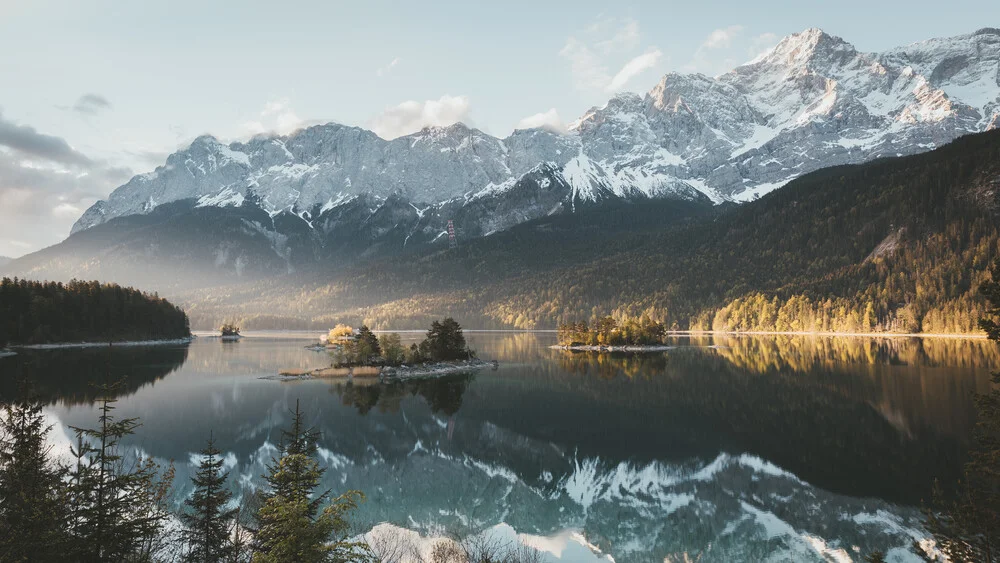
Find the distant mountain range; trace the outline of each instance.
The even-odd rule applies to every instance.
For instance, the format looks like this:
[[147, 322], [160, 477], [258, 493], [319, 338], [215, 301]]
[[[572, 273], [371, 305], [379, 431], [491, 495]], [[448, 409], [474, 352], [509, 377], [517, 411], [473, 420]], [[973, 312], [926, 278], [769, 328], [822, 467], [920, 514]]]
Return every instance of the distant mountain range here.
[[[66, 242], [11, 262], [4, 270], [37, 279], [81, 277], [131, 281], [166, 292], [285, 276], [299, 281], [386, 257], [408, 256], [415, 259], [448, 247], [448, 220], [462, 244], [549, 216], [580, 216], [564, 224], [586, 229], [583, 218], [600, 225], [609, 212], [625, 218], [620, 229], [665, 228], [674, 222], [718, 214], [733, 204], [751, 201], [793, 180], [821, 168], [928, 151], [968, 134], [1000, 126], [1000, 29], [983, 29], [971, 34], [930, 40], [880, 53], [862, 53], [843, 40], [815, 28], [783, 38], [773, 49], [721, 76], [667, 74], [644, 96], [624, 92], [583, 114], [565, 133], [541, 129], [518, 130], [502, 140], [461, 124], [432, 128], [388, 141], [362, 128], [331, 124], [310, 127], [286, 136], [265, 136], [227, 145], [210, 136], [200, 137], [150, 173], [137, 176], [83, 213]], [[662, 211], [662, 220], [636, 211], [644, 207]]]
[[881, 53], [862, 53], [843, 40], [813, 28], [787, 37], [756, 59], [718, 77], [668, 73], [644, 96], [624, 92], [574, 122], [565, 136], [540, 129], [516, 131], [502, 140], [462, 125], [431, 128], [387, 142], [368, 130], [334, 124], [311, 127], [287, 136], [261, 136], [244, 143], [224, 144], [209, 136], [200, 137], [153, 172], [136, 177], [87, 211], [74, 227], [74, 233], [119, 216], [148, 213], [157, 206], [183, 199], [195, 199], [203, 206], [238, 205], [254, 195], [268, 214], [292, 213], [309, 222], [360, 195], [382, 200], [396, 194], [414, 203], [439, 206], [457, 200], [467, 202], [502, 193], [529, 174], [543, 172], [564, 181], [563, 204], [607, 198], [697, 198], [699, 193], [715, 201], [752, 199], [804, 173], [830, 165], [864, 161], [873, 157], [916, 153], [943, 144], [960, 135], [996, 127], [1000, 113], [1000, 29], [984, 29], [969, 35], [927, 41]]
[[594, 208], [537, 219], [451, 249], [431, 250], [403, 256], [382, 256], [312, 274], [281, 276], [177, 293], [198, 327], [223, 319], [241, 319], [245, 326], [322, 329], [336, 322], [366, 323], [381, 328], [418, 328], [443, 315], [453, 315], [470, 326], [488, 328], [545, 328], [607, 314], [650, 315], [677, 329], [755, 331], [973, 333], [988, 308], [978, 290], [1000, 252], [1000, 129], [967, 136], [925, 154], [879, 159], [864, 164], [836, 166], [813, 172], [754, 202], [705, 208], [690, 202], [656, 201]]

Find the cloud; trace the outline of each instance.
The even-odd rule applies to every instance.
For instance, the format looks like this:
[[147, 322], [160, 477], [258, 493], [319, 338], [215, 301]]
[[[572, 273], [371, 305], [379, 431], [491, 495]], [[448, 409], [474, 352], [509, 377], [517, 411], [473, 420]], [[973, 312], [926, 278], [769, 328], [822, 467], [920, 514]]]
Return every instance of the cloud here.
[[468, 122], [470, 107], [470, 99], [466, 96], [457, 96], [445, 95], [437, 100], [415, 101], [406, 101], [394, 106], [386, 108], [382, 113], [371, 120], [369, 124], [370, 129], [383, 138], [390, 139], [416, 132], [428, 126], [447, 126], [460, 121]]
[[37, 132], [33, 127], [17, 124], [5, 119], [0, 112], [0, 146], [6, 147], [25, 156], [38, 158], [74, 167], [90, 167], [93, 163], [90, 158], [75, 150], [62, 138]]
[[[641, 35], [638, 23], [631, 19], [627, 20], [600, 19], [576, 35], [568, 37], [559, 55], [569, 62], [574, 85], [578, 90], [586, 92], [605, 92], [619, 90], [632, 78], [644, 71], [657, 65], [663, 53], [654, 46], [649, 47], [646, 53], [634, 55], [629, 59], [623, 61], [623, 56], [634, 52], [640, 46]], [[613, 77], [608, 69], [623, 65]]]
[[[639, 25], [635, 20], [627, 19], [615, 32], [611, 38], [599, 41], [596, 44], [597, 48], [603, 53], [607, 54], [616, 52], [632, 50], [639, 46], [640, 36]], [[596, 28], [592, 26], [591, 31], [598, 32], [605, 23], [613, 25], [618, 22], [614, 20], [606, 20], [600, 24]]]
[[380, 68], [376, 70], [376, 74], [378, 77], [382, 77], [386, 75], [391, 71], [401, 62], [401, 58], [396, 57], [385, 66]]
[[566, 126], [560, 118], [556, 109], [552, 108], [545, 112], [540, 112], [524, 118], [519, 121], [514, 129], [524, 129], [541, 128], [558, 133], [562, 133], [566, 131]]
[[[149, 167], [153, 168], [164, 164], [171, 152], [164, 150], [158, 150], [139, 149], [135, 150], [123, 150], [122, 152], [130, 159], [143, 165], [143, 168]], [[187, 143], [184, 146], [191, 144]]]
[[733, 39], [742, 33], [744, 27], [740, 25], [732, 25], [725, 28], [717, 29], [711, 32], [701, 45], [701, 49], [715, 49], [728, 48], [731, 46]]
[[32, 127], [11, 122], [0, 115], [0, 255], [17, 256], [61, 241], [68, 234], [72, 224], [86, 208], [132, 177], [132, 171], [126, 168], [111, 166], [104, 162], [92, 159], [72, 148], [66, 140], [60, 137], [40, 133]]
[[105, 98], [97, 94], [90, 93], [80, 96], [71, 109], [76, 112], [89, 115], [93, 115], [111, 108], [110, 102]]
[[774, 33], [767, 32], [759, 35], [753, 38], [747, 52], [750, 57], [756, 57], [773, 48], [778, 43], [778, 36]]
[[244, 123], [242, 127], [244, 133], [250, 135], [273, 134], [283, 135], [288, 134], [305, 126], [306, 122], [299, 117], [292, 108], [288, 98], [280, 98], [266, 103], [256, 119]]
[[60, 242], [67, 236], [73, 223], [94, 202], [106, 196], [112, 189], [128, 180], [132, 174], [131, 170], [96, 164], [88, 170], [71, 169], [54, 162], [34, 162], [25, 160], [16, 152], [3, 150], [0, 154], [0, 255], [17, 256]]
[[616, 75], [611, 80], [606, 89], [608, 91], [617, 91], [624, 87], [625, 84], [634, 77], [647, 70], [656, 66], [663, 53], [658, 48], [635, 57], [626, 63]]
[[733, 45], [742, 35], [745, 29], [743, 25], [733, 25], [713, 30], [703, 41], [695, 52], [690, 62], [681, 69], [688, 72], [700, 72], [711, 75], [716, 75], [730, 70], [742, 61], [742, 52], [734, 56]]
[[609, 83], [610, 77], [605, 66], [597, 55], [585, 44], [571, 36], [558, 54], [570, 61], [571, 71], [576, 89], [585, 91], [602, 89]]

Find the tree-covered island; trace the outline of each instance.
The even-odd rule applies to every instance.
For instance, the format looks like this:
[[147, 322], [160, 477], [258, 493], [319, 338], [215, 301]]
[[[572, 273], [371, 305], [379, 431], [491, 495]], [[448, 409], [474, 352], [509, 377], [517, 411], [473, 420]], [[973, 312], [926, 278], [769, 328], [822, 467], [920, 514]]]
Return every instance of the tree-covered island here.
[[325, 377], [379, 377], [384, 379], [435, 376], [477, 369], [488, 365], [467, 345], [461, 325], [449, 316], [441, 321], [433, 321], [423, 340], [405, 347], [399, 333], [386, 333], [378, 336], [364, 324], [357, 330], [345, 325], [338, 325], [329, 332], [325, 345], [315, 346], [309, 349], [328, 350], [333, 361], [329, 368], [313, 370], [282, 370], [279, 376], [294, 378]]
[[650, 315], [644, 314], [638, 317], [625, 317], [618, 319], [611, 316], [602, 317], [589, 323], [585, 321], [567, 323], [558, 326], [558, 348], [573, 350], [588, 350], [597, 351], [622, 349], [637, 350], [660, 350], [664, 348], [664, 340], [666, 329], [663, 323], [653, 320]]

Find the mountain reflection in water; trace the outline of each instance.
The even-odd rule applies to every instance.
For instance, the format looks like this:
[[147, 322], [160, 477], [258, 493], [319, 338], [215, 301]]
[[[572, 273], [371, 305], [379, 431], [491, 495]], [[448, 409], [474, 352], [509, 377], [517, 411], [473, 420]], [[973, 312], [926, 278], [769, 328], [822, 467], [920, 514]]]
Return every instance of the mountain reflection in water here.
[[[652, 354], [592, 354], [550, 349], [554, 334], [468, 333], [470, 343], [484, 358], [500, 360], [499, 371], [386, 385], [315, 380], [286, 383], [258, 379], [287, 367], [316, 368], [330, 363], [324, 354], [305, 351], [302, 340], [248, 338], [233, 346], [202, 338], [189, 347], [117, 357], [114, 371], [135, 378], [118, 405], [118, 415], [143, 417], [133, 445], [158, 459], [177, 461], [177, 503], [188, 493], [193, 457], [211, 430], [232, 470], [234, 488], [256, 487], [297, 399], [322, 435], [320, 454], [329, 469], [325, 484], [336, 489], [358, 488], [369, 497], [355, 518], [360, 532], [383, 520], [425, 534], [468, 534], [505, 522], [519, 532], [547, 536], [574, 529], [619, 561], [659, 561], [685, 553], [708, 562], [756, 558], [780, 552], [795, 560], [821, 560], [842, 555], [850, 559], [874, 549], [902, 549], [921, 535], [918, 506], [936, 476], [944, 482], [957, 478], [974, 420], [972, 392], [986, 389], [990, 370], [1000, 362], [995, 345], [979, 340], [792, 337], [675, 337], [671, 351]], [[13, 392], [8, 372], [45, 381], [54, 402], [49, 411], [62, 427], [91, 425], [96, 417], [86, 383], [71, 374], [103, 377], [100, 369], [74, 370], [88, 354], [61, 353], [39, 360], [33, 353], [0, 360], [6, 397]]]

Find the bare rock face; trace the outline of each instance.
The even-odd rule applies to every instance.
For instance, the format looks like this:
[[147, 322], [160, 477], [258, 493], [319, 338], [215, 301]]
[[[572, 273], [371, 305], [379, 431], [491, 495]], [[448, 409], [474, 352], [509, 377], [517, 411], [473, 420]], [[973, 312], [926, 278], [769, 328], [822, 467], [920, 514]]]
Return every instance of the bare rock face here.
[[540, 129], [518, 130], [502, 140], [461, 124], [430, 128], [388, 141], [365, 129], [334, 124], [310, 127], [286, 136], [258, 137], [244, 143], [225, 144], [210, 136], [200, 137], [151, 173], [137, 176], [86, 211], [73, 228], [74, 234], [117, 217], [147, 214], [162, 204], [193, 199], [198, 207], [240, 206], [250, 199], [268, 214], [297, 216], [315, 229], [319, 218], [358, 196], [371, 203], [372, 214], [384, 201], [397, 201], [395, 216], [412, 207], [407, 220], [435, 237], [440, 226], [429, 222], [434, 213], [481, 217], [483, 234], [555, 212], [571, 212], [580, 204], [595, 204], [609, 199], [633, 201], [651, 198], [738, 202], [752, 200], [803, 174], [824, 167], [929, 150], [962, 135], [994, 128], [1000, 123], [1000, 29], [984, 29], [968, 35], [930, 40], [880, 53], [862, 53], [842, 39], [814, 28], [789, 36], [756, 59], [716, 78], [668, 73], [644, 96], [625, 92], [588, 111], [563, 134]]

